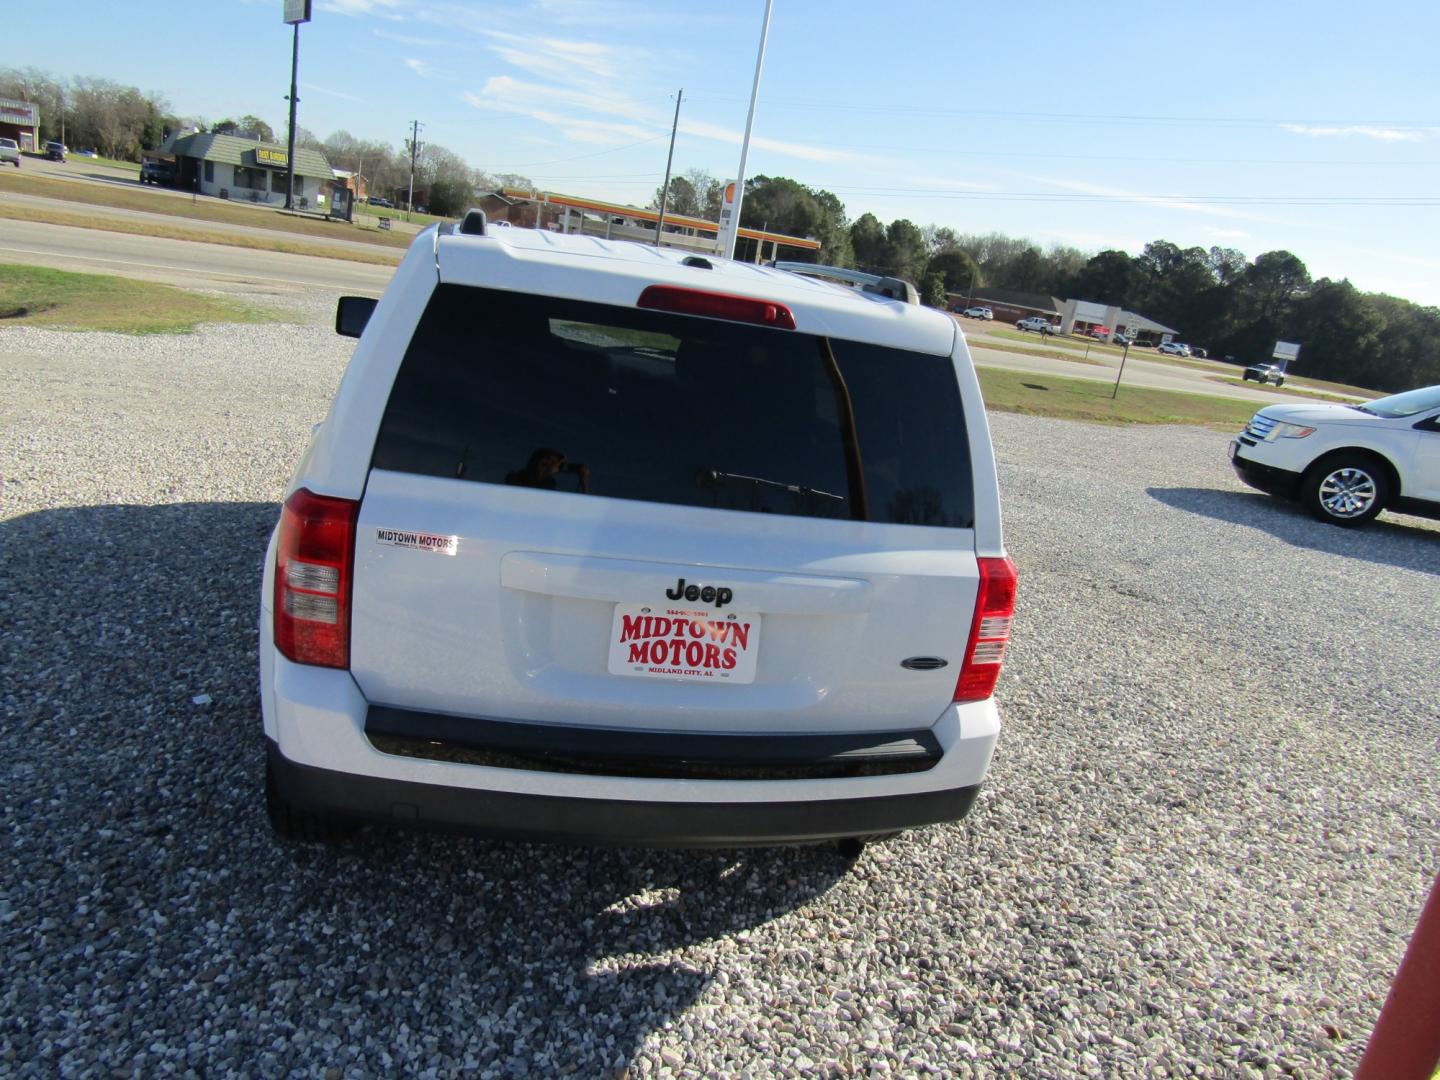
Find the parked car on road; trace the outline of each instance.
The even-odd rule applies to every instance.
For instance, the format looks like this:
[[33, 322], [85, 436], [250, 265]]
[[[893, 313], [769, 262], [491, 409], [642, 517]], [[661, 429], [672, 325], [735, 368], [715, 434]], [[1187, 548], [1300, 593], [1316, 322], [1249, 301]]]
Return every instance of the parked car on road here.
[[1164, 342], [1158, 346], [1157, 351], [1162, 354], [1189, 357], [1191, 354], [1189, 346], [1182, 343], [1172, 342]]
[[58, 141], [47, 141], [44, 145], [44, 159], [64, 162], [66, 159], [66, 148], [64, 144]]
[[1015, 324], [1016, 328], [1022, 331], [1036, 332], [1046, 335], [1057, 334], [1061, 331], [1059, 324], [1053, 324], [1040, 316], [1033, 316], [1020, 319]]
[[993, 312], [991, 308], [986, 306], [972, 306], [965, 309], [960, 313], [964, 317], [986, 320], [993, 320]]
[[846, 840], [965, 816], [986, 773], [1000, 725], [992, 694], [1009, 635], [1017, 578], [1002, 542], [996, 474], [980, 390], [963, 335], [946, 315], [878, 290], [822, 288], [790, 271], [617, 241], [515, 228], [488, 229], [476, 211], [459, 227], [430, 227], [417, 237], [381, 299], [341, 298], [336, 329], [360, 338], [331, 408], [294, 473], [264, 565], [258, 650], [270, 821], [280, 835], [319, 839], [346, 821], [396, 822], [542, 839], [688, 846]]
[[1266, 363], [1258, 363], [1247, 366], [1244, 370], [1242, 376], [1243, 381], [1256, 381], [1262, 384], [1271, 383], [1277, 386], [1283, 386], [1285, 379], [1285, 369], [1279, 365]]
[[21, 161], [21, 154], [18, 143], [15, 139], [0, 136], [0, 163], [10, 163], [19, 169]]
[[142, 184], [154, 184], [158, 186], [173, 186], [176, 179], [176, 169], [174, 164], [167, 162], [157, 162], [142, 162], [139, 179]]
[[1282, 404], [1263, 407], [1229, 446], [1232, 465], [1241, 480], [1259, 490], [1298, 499], [1316, 518], [1347, 527], [1367, 522], [1385, 508], [1440, 519], [1440, 386], [1432, 386], [1353, 405], [1319, 404]]
[[393, 203], [388, 199], [381, 197], [370, 197], [366, 200], [368, 205], [383, 208], [393, 208]]

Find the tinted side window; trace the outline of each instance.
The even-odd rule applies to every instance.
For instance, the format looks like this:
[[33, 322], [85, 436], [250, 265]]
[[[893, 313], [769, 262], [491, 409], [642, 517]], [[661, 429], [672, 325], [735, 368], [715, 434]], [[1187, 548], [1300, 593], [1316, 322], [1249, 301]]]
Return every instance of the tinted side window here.
[[[835, 341], [832, 365], [824, 342], [808, 335], [657, 312], [447, 285], [438, 287], [401, 364], [372, 458], [374, 468], [673, 504], [829, 518], [859, 517], [905, 523], [970, 525], [972, 513], [967, 447], [951, 360]], [[848, 415], [853, 411], [857, 439], [848, 439]], [[865, 491], [851, 490], [863, 474]]]

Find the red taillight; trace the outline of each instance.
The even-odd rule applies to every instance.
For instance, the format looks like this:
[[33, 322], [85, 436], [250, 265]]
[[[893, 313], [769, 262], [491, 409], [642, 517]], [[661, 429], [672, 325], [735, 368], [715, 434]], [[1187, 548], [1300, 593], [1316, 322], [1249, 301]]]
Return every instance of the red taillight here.
[[755, 324], [775, 328], [794, 330], [796, 326], [792, 311], [785, 305], [754, 298], [672, 286], [651, 285], [643, 291], [637, 303], [637, 307]]
[[274, 642], [282, 655], [298, 663], [340, 668], [348, 667], [351, 583], [358, 502], [321, 496], [302, 488], [293, 493], [283, 508], [277, 546], [274, 588]]
[[1010, 558], [980, 557], [978, 561], [979, 577], [976, 607], [964, 660], [954, 694], [954, 701], [961, 702], [982, 700], [991, 696], [1000, 673], [1012, 623], [1017, 587], [1017, 572]]

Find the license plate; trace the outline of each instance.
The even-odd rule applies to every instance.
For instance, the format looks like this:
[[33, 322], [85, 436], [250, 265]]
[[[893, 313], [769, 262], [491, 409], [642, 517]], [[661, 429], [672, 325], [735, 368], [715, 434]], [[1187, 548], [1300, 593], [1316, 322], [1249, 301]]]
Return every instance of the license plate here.
[[610, 640], [608, 669], [611, 674], [719, 684], [748, 684], [754, 681], [762, 618], [757, 614], [698, 609], [684, 609], [662, 604], [618, 604], [615, 609]]
[[1229, 458], [1233, 461], [1235, 458], [1238, 451], [1238, 442], [1233, 439], [1229, 445]]

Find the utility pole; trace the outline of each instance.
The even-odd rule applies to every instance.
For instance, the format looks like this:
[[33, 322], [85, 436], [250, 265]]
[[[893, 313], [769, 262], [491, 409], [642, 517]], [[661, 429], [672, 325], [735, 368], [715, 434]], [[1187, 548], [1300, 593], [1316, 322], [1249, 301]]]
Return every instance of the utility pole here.
[[416, 119], [412, 124], [412, 137], [410, 141], [410, 165], [409, 188], [407, 199], [406, 220], [410, 222], [410, 215], [413, 209], [414, 174], [417, 155], [419, 150], [418, 133], [423, 125]]
[[283, 19], [285, 23], [293, 26], [292, 63], [290, 90], [288, 97], [289, 108], [286, 168], [287, 175], [285, 209], [291, 211], [294, 207], [296, 120], [298, 98], [297, 85], [298, 63], [298, 37], [300, 24], [311, 20], [311, 0], [284, 0]]
[[293, 22], [292, 70], [289, 98], [289, 119], [287, 153], [287, 183], [285, 209], [292, 210], [294, 206], [295, 169], [294, 165], [296, 133], [296, 115], [298, 100], [297, 85], [298, 63], [298, 39], [300, 22]]
[[683, 87], [677, 94], [675, 111], [667, 158], [667, 163], [664, 183], [662, 187], [660, 205], [656, 228], [655, 247], [661, 246], [661, 238], [667, 202], [676, 133], [678, 129], [678, 119], [681, 102], [683, 98]]
[[735, 182], [735, 203], [732, 220], [724, 244], [723, 257], [733, 260], [740, 223], [744, 192], [745, 171], [756, 103], [762, 72], [774, 0], [767, 0], [751, 95], [738, 172]]

